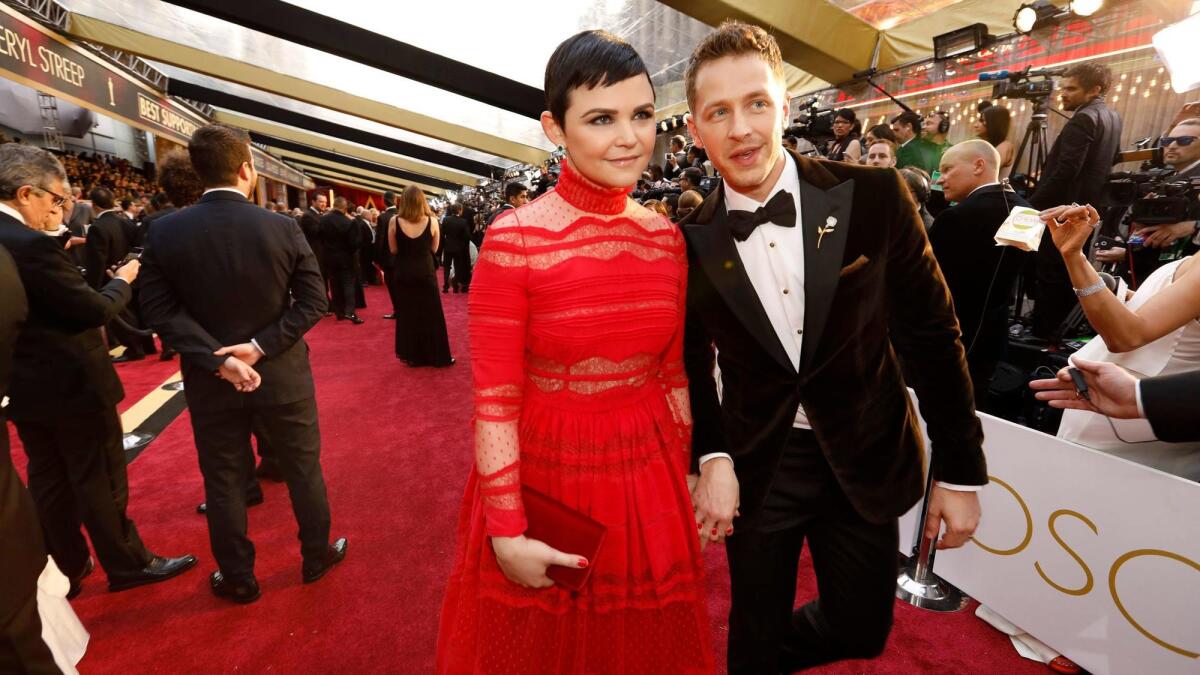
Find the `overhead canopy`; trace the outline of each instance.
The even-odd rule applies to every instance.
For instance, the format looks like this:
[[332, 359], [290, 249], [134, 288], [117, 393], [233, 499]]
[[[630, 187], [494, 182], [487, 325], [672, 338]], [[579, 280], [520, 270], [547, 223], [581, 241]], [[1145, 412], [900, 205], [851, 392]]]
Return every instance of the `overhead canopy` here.
[[[690, 51], [715, 25], [730, 17], [763, 25], [777, 37], [784, 55], [790, 94], [800, 95], [845, 81], [874, 63], [881, 71], [932, 56], [932, 37], [980, 21], [995, 35], [1010, 33], [1012, 16], [1022, 0], [750, 0], [555, 0], [551, 8], [543, 3], [486, 3], [473, 0], [443, 0], [433, 3], [385, 3], [368, 0], [172, 0], [150, 3], [140, 0], [57, 0], [70, 11], [65, 30], [74, 37], [140, 55], [171, 78], [169, 92], [214, 106], [217, 118], [289, 144], [269, 146], [313, 160], [335, 161], [321, 152], [336, 154], [338, 164], [441, 190], [477, 185], [521, 165], [542, 162], [553, 149], [536, 118], [543, 105], [541, 88], [545, 62], [564, 38], [586, 28], [604, 28], [629, 41], [646, 61], [656, 88], [659, 116], [686, 111], [683, 77]], [[1152, 0], [1169, 6], [1186, 0]]]

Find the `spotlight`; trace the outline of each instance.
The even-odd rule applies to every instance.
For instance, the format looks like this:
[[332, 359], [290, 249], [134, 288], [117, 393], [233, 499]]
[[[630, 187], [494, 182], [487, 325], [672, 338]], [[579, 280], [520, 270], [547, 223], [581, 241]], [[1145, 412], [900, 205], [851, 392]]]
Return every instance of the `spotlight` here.
[[1176, 93], [1184, 93], [1200, 86], [1200, 49], [1195, 38], [1200, 27], [1200, 12], [1157, 32], [1152, 38], [1152, 42], [1170, 77], [1172, 87]]
[[1103, 0], [1072, 0], [1069, 5], [1070, 11], [1078, 16], [1085, 17], [1090, 16], [1098, 11], [1103, 6]]
[[1015, 30], [1021, 34], [1026, 34], [1047, 23], [1059, 14], [1059, 10], [1048, 0], [1034, 0], [1034, 2], [1024, 3], [1020, 6], [1014, 16], [1013, 23]]

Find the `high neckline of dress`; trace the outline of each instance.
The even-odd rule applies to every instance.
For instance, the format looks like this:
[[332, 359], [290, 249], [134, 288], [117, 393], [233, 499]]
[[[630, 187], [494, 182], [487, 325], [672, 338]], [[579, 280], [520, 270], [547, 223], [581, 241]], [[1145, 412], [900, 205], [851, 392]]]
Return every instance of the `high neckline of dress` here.
[[601, 186], [587, 179], [574, 169], [569, 160], [563, 160], [561, 173], [555, 190], [567, 203], [581, 210], [602, 215], [618, 215], [626, 209], [627, 196], [634, 186], [610, 188]]

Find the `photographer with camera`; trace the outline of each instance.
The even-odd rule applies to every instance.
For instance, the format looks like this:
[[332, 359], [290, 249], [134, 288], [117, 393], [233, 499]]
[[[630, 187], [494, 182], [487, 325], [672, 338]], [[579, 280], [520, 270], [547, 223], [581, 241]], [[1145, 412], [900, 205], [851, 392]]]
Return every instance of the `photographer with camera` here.
[[[1139, 377], [1153, 377], [1200, 369], [1200, 279], [1196, 268], [1197, 254], [1160, 267], [1144, 281], [1136, 293], [1124, 298], [1111, 293], [1081, 249], [1101, 219], [1093, 206], [1068, 205], [1045, 210], [1042, 214], [1087, 318], [1099, 334], [1072, 358], [1119, 364]], [[1070, 410], [1064, 413], [1058, 437], [1194, 480], [1200, 480], [1200, 444], [1172, 444], [1157, 439], [1148, 424], [1140, 420], [1114, 422], [1092, 412]]]
[[[1170, 214], [1158, 213], [1149, 216], [1144, 213], [1164, 203], [1173, 196], [1166, 193], [1176, 186], [1183, 187], [1183, 182], [1200, 180], [1200, 118], [1188, 118], [1180, 122], [1160, 139], [1164, 163], [1176, 173], [1163, 176], [1140, 198], [1124, 209], [1121, 219], [1124, 231], [1115, 236], [1098, 235], [1095, 256], [1097, 260], [1114, 266], [1112, 272], [1122, 274], [1134, 286], [1160, 266], [1198, 251], [1196, 213], [1200, 203], [1191, 196], [1191, 209], [1177, 210], [1173, 222], [1164, 222], [1164, 218], [1171, 219]], [[1157, 221], [1153, 224], [1138, 223], [1138, 217]], [[1186, 200], [1188, 190], [1179, 190]]]
[[[1062, 204], [1085, 203], [1101, 208], [1107, 204], [1105, 186], [1108, 175], [1117, 158], [1122, 128], [1121, 118], [1105, 104], [1104, 96], [1111, 84], [1111, 72], [1106, 66], [1096, 63], [1082, 63], [1069, 67], [1058, 83], [1059, 97], [1063, 108], [1074, 113], [1057, 138], [1047, 157], [1035, 190], [1028, 200], [1036, 209], [1048, 209]], [[1050, 247], [1041, 247], [1037, 257], [1037, 285], [1033, 315], [1033, 334], [1044, 339], [1052, 337], [1077, 302], [1070, 286], [1070, 279], [1059, 255]]]
[[195, 557], [162, 558], [147, 550], [126, 512], [129, 494], [121, 420], [115, 406], [125, 395], [98, 330], [124, 309], [132, 297], [131, 284], [138, 275], [140, 263], [135, 260], [117, 269], [115, 276], [98, 290], [90, 288], [59, 243], [37, 231], [50, 213], [60, 210], [64, 202], [65, 169], [51, 154], [28, 145], [0, 145], [0, 243], [11, 253], [28, 296], [29, 316], [17, 339], [7, 413], [15, 424], [29, 460], [28, 479], [49, 551], [77, 594], [81, 580], [94, 566], [79, 527], [85, 526], [112, 592], [169, 579], [193, 567]]

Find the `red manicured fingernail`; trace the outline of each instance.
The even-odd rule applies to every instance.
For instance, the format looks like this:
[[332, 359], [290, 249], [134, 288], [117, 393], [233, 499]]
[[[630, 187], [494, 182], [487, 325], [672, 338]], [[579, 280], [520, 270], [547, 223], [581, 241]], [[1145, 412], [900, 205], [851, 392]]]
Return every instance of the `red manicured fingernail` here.
[[579, 558], [577, 562], [577, 566], [580, 568], [587, 568], [589, 563], [586, 559], [582, 558]]
[[733, 532], [734, 531], [732, 526], [726, 530], [726, 534], [727, 536], [732, 534]]
[[717, 536], [718, 532], [718, 530], [717, 528], [713, 528], [711, 531], [712, 536]]
[[703, 524], [701, 523], [697, 523], [698, 531], [702, 530], [703, 528]]

